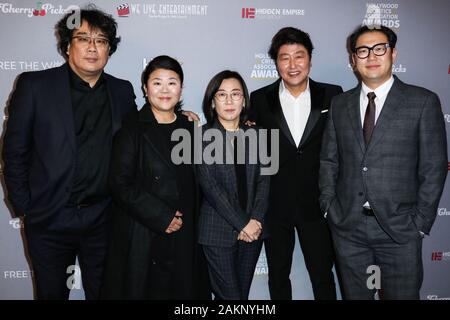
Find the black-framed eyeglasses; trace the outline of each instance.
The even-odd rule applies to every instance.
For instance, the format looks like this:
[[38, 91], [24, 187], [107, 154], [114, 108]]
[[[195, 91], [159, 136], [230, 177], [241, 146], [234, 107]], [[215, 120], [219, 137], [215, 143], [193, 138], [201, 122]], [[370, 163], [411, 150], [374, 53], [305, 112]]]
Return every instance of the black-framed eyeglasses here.
[[[231, 99], [234, 101], [238, 101], [243, 97], [243, 93], [239, 91], [234, 91], [230, 93]], [[229, 94], [221, 91], [216, 93], [215, 96], [219, 101], [223, 102], [227, 100]]]
[[378, 43], [371, 47], [366, 46], [362, 46], [357, 48], [355, 48], [354, 52], [358, 58], [363, 59], [367, 58], [370, 54], [370, 51], [373, 51], [374, 55], [378, 56], [382, 56], [386, 54], [387, 50], [390, 46], [389, 43]]
[[86, 47], [90, 45], [93, 42], [97, 48], [105, 48], [108, 46], [109, 42], [110, 41], [106, 38], [102, 37], [94, 37], [82, 35], [78, 35], [71, 37], [81, 46]]

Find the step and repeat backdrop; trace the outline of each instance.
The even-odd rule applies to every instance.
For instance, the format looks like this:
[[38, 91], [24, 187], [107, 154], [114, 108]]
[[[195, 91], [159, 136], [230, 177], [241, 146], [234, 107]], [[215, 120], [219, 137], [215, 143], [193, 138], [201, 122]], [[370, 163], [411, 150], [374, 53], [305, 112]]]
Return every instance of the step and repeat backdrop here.
[[[231, 69], [240, 72], [251, 91], [269, 84], [279, 78], [274, 63], [267, 54], [272, 36], [282, 27], [291, 26], [303, 29], [310, 34], [314, 45], [311, 76], [314, 80], [339, 84], [347, 91], [358, 83], [350, 65], [346, 45], [346, 38], [354, 29], [372, 17], [374, 7], [378, 11], [382, 24], [392, 28], [398, 35], [398, 58], [392, 70], [403, 81], [425, 87], [437, 93], [441, 99], [446, 125], [450, 127], [450, 6], [449, 0], [399, 0], [370, 2], [366, 0], [280, 0], [276, 1], [264, 0], [245, 1], [235, 0], [171, 0], [115, 1], [94, 1], [97, 7], [114, 16], [118, 23], [118, 32], [122, 39], [117, 51], [111, 58], [106, 68], [106, 72], [132, 82], [139, 107], [144, 101], [140, 88], [140, 76], [146, 63], [156, 56], [166, 54], [174, 57], [181, 62], [185, 73], [185, 81], [183, 93], [184, 108], [201, 114], [201, 100], [208, 81], [220, 70]], [[57, 52], [54, 25], [72, 4], [82, 7], [89, 3], [82, 1], [21, 1], [0, 2], [0, 106], [4, 109], [14, 87], [15, 80], [21, 72], [48, 69], [63, 64], [64, 60]], [[0, 202], [0, 299], [33, 299], [32, 273], [24, 244], [22, 222], [14, 217], [6, 201]], [[436, 222], [429, 237], [425, 238], [423, 250], [424, 270], [424, 281], [421, 293], [421, 299], [450, 299], [450, 179], [447, 183], [438, 209]], [[291, 278], [294, 299], [313, 299], [313, 294], [301, 252], [297, 242]], [[250, 297], [254, 299], [268, 299], [266, 258], [263, 250], [256, 269]], [[71, 292], [71, 299], [84, 299], [84, 294], [79, 282]]]

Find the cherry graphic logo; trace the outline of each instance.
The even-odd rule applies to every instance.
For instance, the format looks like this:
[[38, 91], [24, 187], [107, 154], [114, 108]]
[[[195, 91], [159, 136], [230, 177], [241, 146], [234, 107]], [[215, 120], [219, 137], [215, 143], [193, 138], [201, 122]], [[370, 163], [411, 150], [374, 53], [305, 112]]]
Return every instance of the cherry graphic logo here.
[[36, 16], [45, 16], [46, 14], [46, 10], [42, 8], [42, 2], [37, 2], [36, 5], [36, 9], [33, 10], [33, 15]]

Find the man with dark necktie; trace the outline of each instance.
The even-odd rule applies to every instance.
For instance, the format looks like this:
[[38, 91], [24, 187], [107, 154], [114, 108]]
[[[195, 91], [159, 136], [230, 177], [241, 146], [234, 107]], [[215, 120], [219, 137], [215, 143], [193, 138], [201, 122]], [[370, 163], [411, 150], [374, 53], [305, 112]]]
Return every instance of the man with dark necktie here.
[[[392, 74], [392, 67], [397, 55], [396, 45], [397, 35], [385, 26], [376, 29], [364, 26], [355, 31], [349, 39], [353, 63], [362, 80], [359, 86], [333, 99], [327, 126], [324, 133], [320, 161], [320, 204], [331, 229], [339, 268], [341, 275], [345, 299], [374, 299], [375, 289], [381, 289], [379, 297], [383, 299], [418, 299], [423, 276], [421, 251], [423, 235], [429, 234], [435, 218], [447, 173], [447, 149], [445, 125], [438, 96], [429, 90], [404, 83]], [[376, 279], [368, 279], [373, 275]]]

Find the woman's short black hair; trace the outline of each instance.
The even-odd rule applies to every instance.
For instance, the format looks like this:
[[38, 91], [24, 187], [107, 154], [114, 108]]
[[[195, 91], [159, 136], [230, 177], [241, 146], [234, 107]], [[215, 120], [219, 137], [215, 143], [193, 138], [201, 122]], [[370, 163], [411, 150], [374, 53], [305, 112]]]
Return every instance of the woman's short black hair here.
[[[175, 59], [169, 56], [165, 55], [161, 55], [152, 59], [147, 65], [142, 74], [141, 79], [141, 88], [143, 92], [144, 97], [146, 97], [146, 93], [145, 88], [147, 84], [150, 74], [156, 70], [161, 69], [170, 70], [176, 73], [180, 77], [181, 86], [183, 86], [184, 76], [182, 68], [179, 62]], [[175, 107], [175, 111], [179, 111], [184, 103], [180, 100]]]
[[359, 37], [364, 34], [368, 32], [380, 32], [386, 35], [389, 45], [390, 48], [393, 49], [395, 48], [397, 40], [397, 36], [394, 31], [387, 27], [383, 26], [369, 26], [366, 25], [359, 27], [349, 36], [348, 41], [349, 48], [352, 53], [354, 53], [356, 48], [356, 43]]
[[[80, 23], [87, 22], [90, 28], [100, 30], [105, 33], [109, 41], [110, 50], [109, 51], [109, 57], [115, 52], [120, 41], [120, 37], [116, 37], [117, 29], [117, 23], [113, 17], [96, 8], [92, 3], [85, 8], [80, 10]], [[73, 11], [68, 13], [62, 18], [59, 20], [55, 26], [56, 33], [58, 40], [58, 50], [66, 60], [68, 57], [67, 52], [68, 46], [72, 40], [73, 32], [77, 29], [68, 27], [68, 19], [77, 13]]]
[[276, 62], [277, 60], [278, 54], [280, 47], [286, 44], [299, 44], [304, 46], [309, 54], [310, 60], [312, 56], [313, 47], [314, 48], [311, 40], [309, 34], [299, 29], [292, 27], [286, 27], [281, 29], [276, 33], [272, 39], [271, 45], [268, 52], [269, 56]]
[[208, 124], [212, 124], [217, 117], [217, 112], [213, 107], [213, 103], [214, 97], [221, 85], [224, 79], [235, 79], [239, 81], [241, 85], [243, 90], [244, 100], [244, 107], [241, 112], [240, 117], [240, 123], [243, 124], [247, 119], [248, 112], [250, 105], [249, 95], [247, 87], [244, 80], [241, 75], [237, 72], [228, 70], [224, 70], [215, 75], [210, 81], [206, 89], [203, 100], [202, 105], [202, 109]]

